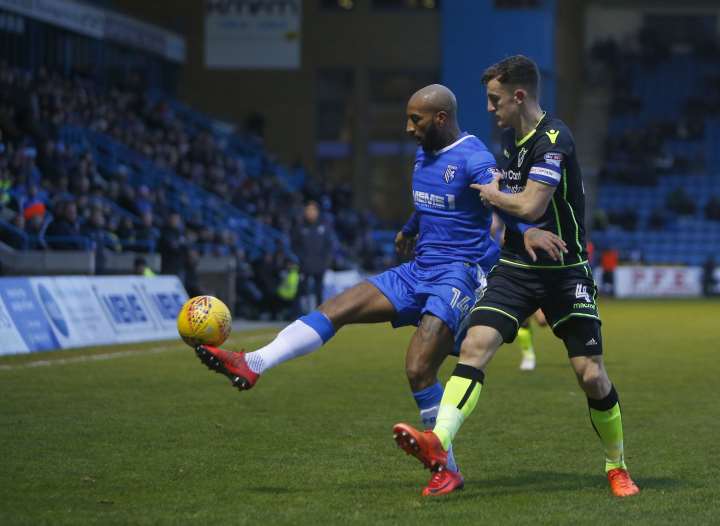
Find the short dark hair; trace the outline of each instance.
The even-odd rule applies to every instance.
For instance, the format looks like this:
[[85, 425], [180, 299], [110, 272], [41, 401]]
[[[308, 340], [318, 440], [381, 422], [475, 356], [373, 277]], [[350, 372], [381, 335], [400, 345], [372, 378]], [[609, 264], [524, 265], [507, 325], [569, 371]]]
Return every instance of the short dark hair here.
[[509, 84], [519, 86], [524, 88], [533, 95], [537, 95], [539, 91], [540, 74], [536, 63], [527, 57], [522, 55], [515, 55], [504, 59], [492, 65], [485, 70], [482, 77], [482, 84], [487, 85], [489, 81], [496, 79], [502, 84]]

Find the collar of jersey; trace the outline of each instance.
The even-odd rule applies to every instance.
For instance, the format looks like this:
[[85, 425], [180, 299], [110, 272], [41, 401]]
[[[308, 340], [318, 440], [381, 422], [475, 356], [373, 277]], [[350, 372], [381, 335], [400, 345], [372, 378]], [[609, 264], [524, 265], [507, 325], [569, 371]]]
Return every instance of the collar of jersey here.
[[516, 147], [522, 146], [526, 142], [537, 132], [537, 128], [544, 119], [548, 113], [544, 111], [535, 126], [531, 131], [518, 141], [515, 142]]
[[440, 154], [444, 153], [450, 150], [467, 139], [471, 137], [476, 137], [470, 134], [465, 134], [458, 139], [454, 142], [447, 146], [439, 150], [433, 151], [432, 154], [436, 156]]

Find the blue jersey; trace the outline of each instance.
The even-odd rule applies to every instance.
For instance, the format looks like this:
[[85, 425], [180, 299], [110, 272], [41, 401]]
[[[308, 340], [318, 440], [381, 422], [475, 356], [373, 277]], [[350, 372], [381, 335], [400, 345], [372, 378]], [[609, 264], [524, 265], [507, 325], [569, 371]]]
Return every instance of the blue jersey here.
[[486, 184], [491, 182], [496, 171], [495, 159], [482, 142], [473, 135], [463, 133], [455, 142], [438, 151], [429, 153], [418, 147], [415, 161], [412, 188], [415, 212], [403, 229], [404, 233], [410, 235], [418, 234], [415, 261], [424, 267], [451, 262], [463, 262], [481, 265], [486, 271], [496, 263], [499, 253], [498, 244], [490, 237], [490, 227], [492, 220], [492, 211], [482, 205], [477, 192], [468, 186], [473, 183]]

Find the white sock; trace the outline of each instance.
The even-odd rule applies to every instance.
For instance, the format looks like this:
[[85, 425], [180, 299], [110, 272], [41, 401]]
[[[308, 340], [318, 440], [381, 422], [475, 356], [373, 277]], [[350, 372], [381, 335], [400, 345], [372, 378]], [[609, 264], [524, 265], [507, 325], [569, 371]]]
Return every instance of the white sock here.
[[261, 374], [271, 368], [291, 359], [305, 355], [317, 349], [323, 345], [323, 341], [320, 335], [312, 328], [300, 320], [296, 320], [281, 331], [272, 342], [256, 351], [245, 354], [248, 366], [254, 373]]
[[[439, 409], [439, 404], [426, 409], [420, 410], [420, 416], [425, 430], [432, 430], [436, 423], [437, 416]], [[459, 471], [454, 457], [453, 449], [451, 444], [447, 452], [447, 468], [452, 471]]]

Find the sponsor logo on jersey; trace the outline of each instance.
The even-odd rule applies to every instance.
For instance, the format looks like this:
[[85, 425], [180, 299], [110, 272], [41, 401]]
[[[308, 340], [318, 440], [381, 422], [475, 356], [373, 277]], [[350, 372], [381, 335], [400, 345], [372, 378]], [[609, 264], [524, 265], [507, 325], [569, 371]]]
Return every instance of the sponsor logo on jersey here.
[[559, 182], [561, 178], [561, 174], [553, 169], [538, 166], [534, 166], [530, 169], [529, 174], [548, 178], [553, 180]]
[[448, 165], [444, 173], [443, 177], [446, 183], [451, 183], [455, 176], [455, 174], [458, 169], [458, 167], [454, 165]]
[[550, 130], [545, 132], [546, 134], [549, 138], [552, 144], [555, 144], [558, 136], [560, 132], [556, 130], [552, 129]]
[[577, 302], [573, 304], [573, 309], [579, 309], [577, 310], [584, 309], [588, 309], [595, 310], [596, 308], [595, 304], [593, 303], [592, 303]]
[[518, 154], [517, 167], [520, 168], [524, 162], [525, 156], [528, 152], [527, 148], [523, 147], [519, 152]]
[[544, 161], [548, 164], [555, 166], [560, 167], [564, 156], [560, 153], [554, 152], [549, 152], [544, 155]]
[[428, 207], [428, 208], [454, 210], [455, 208], [455, 195], [451, 194], [439, 195], [421, 191], [415, 190], [413, 194], [414, 201], [416, 205]]
[[523, 191], [524, 185], [521, 183], [522, 179], [522, 174], [520, 171], [508, 170], [502, 172], [502, 177], [504, 185], [504, 189], [512, 193], [518, 193]]

